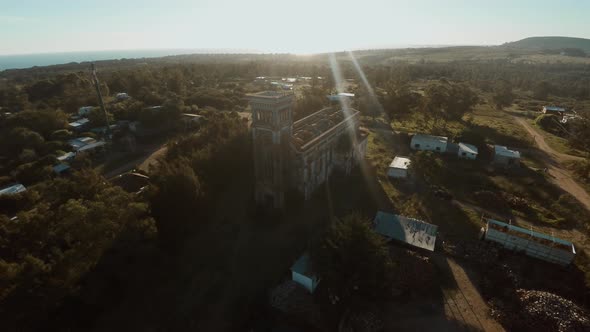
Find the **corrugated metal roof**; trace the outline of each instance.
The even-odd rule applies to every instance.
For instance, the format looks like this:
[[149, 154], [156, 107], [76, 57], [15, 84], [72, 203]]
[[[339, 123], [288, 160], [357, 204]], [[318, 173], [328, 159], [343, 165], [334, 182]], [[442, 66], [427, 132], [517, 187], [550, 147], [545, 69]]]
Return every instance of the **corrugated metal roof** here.
[[434, 251], [436, 237], [438, 226], [434, 225], [415, 219], [389, 213], [378, 211], [374, 220], [375, 226], [375, 231], [380, 234], [401, 242], [417, 247], [431, 251]]
[[73, 152], [68, 152], [58, 157], [57, 158], [58, 161], [63, 161], [71, 159], [75, 157], [75, 153]]
[[291, 270], [298, 273], [309, 277], [313, 277], [313, 272], [312, 274], [311, 267], [310, 258], [308, 253], [306, 253], [301, 256], [300, 256], [296, 262], [292, 265]]
[[551, 111], [564, 112], [565, 112], [565, 108], [554, 106], [544, 106], [544, 109]]
[[8, 186], [1, 189], [0, 190], [0, 196], [3, 195], [8, 195], [17, 194], [26, 191], [26, 187], [23, 185], [19, 183]]
[[105, 145], [107, 143], [103, 141], [99, 141], [97, 142], [96, 142], [85, 145], [78, 149], [79, 152], [82, 152], [87, 150], [91, 150]]
[[509, 149], [505, 146], [495, 145], [494, 148], [495, 154], [500, 155], [507, 157], [514, 158], [520, 158], [520, 152], [515, 150], [511, 150]]
[[518, 232], [534, 237], [551, 241], [562, 244], [567, 246], [571, 246], [573, 251], [573, 243], [553, 236], [542, 233], [536, 232], [531, 229], [527, 229], [492, 219], [487, 219], [488, 223], [495, 224], [501, 227], [505, 227], [510, 230]]
[[69, 169], [70, 167], [69, 165], [62, 163], [53, 166], [53, 171], [58, 174]]
[[412, 137], [412, 141], [417, 140], [421, 141], [422, 142], [435, 142], [442, 143], [446, 144], [448, 142], [448, 138], [446, 137], [440, 136], [436, 136], [424, 134], [416, 134]]
[[411, 162], [411, 160], [410, 159], [406, 157], [402, 157], [396, 156], [393, 160], [389, 166], [390, 168], [407, 169]]

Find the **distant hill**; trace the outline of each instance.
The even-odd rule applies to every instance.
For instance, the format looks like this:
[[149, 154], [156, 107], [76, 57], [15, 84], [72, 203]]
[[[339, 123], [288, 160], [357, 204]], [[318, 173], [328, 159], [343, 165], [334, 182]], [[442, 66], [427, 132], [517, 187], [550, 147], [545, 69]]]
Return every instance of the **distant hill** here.
[[520, 49], [537, 50], [551, 50], [574, 49], [580, 49], [587, 53], [590, 53], [590, 39], [569, 37], [550, 36], [552, 37], [530, 37], [518, 41], [506, 43], [501, 46]]

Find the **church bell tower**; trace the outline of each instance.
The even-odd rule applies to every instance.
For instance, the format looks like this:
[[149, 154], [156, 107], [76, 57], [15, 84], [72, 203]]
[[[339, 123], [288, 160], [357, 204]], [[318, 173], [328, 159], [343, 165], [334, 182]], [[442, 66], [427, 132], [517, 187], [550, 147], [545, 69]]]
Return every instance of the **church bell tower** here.
[[255, 180], [255, 200], [259, 205], [269, 208], [284, 208], [284, 196], [286, 184], [286, 164], [289, 157], [289, 153], [293, 122], [292, 105], [294, 96], [291, 92], [265, 91], [247, 95], [252, 112], [252, 128]]

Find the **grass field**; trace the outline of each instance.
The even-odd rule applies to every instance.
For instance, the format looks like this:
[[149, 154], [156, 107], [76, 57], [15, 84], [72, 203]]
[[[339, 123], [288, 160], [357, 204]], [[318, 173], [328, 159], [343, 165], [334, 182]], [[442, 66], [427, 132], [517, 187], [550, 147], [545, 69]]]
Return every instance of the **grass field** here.
[[[578, 210], [566, 195], [549, 181], [538, 169], [543, 169], [545, 165], [536, 154], [528, 152], [533, 148], [532, 138], [508, 113], [484, 103], [477, 105], [473, 113], [466, 115], [463, 121], [450, 123], [433, 133], [430, 129], [421, 125], [419, 116], [405, 121], [392, 121], [391, 126], [398, 133], [392, 134], [390, 130], [377, 126], [371, 129], [369, 138], [368, 159], [373, 165], [383, 189], [400, 211], [410, 196], [416, 194], [424, 214], [428, 215], [439, 206], [445, 206], [446, 202], [429, 201], [428, 194], [414, 188], [404, 191], [404, 187], [388, 179], [386, 173], [387, 167], [395, 155], [409, 155], [409, 133], [424, 132], [448, 136], [450, 140], [462, 141], [474, 144], [480, 147], [480, 155], [477, 161], [458, 160], [453, 156], [441, 156], [444, 166], [444, 175], [440, 184], [455, 196], [458, 200], [496, 212], [508, 219], [519, 217], [536, 223], [558, 227], [564, 227], [573, 223]], [[514, 171], [506, 172], [492, 169], [489, 165], [492, 151], [481, 150], [487, 144], [495, 144], [504, 145], [522, 151], [524, 168]], [[494, 199], [505, 202], [497, 206], [486, 201], [485, 195], [479, 198], [473, 194], [477, 192], [490, 192]], [[524, 206], [511, 206], [506, 201], [525, 201]], [[457, 218], [472, 225], [473, 218], [468, 215]], [[438, 216], [432, 215], [434, 219], [440, 219], [451, 210], [445, 210]]]

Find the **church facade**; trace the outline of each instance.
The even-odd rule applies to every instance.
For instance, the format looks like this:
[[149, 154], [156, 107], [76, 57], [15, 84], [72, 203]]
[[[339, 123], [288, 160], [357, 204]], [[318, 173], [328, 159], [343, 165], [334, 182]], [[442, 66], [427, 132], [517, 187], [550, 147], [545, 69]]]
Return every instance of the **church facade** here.
[[340, 169], [349, 175], [355, 165], [366, 156], [367, 135], [359, 129], [359, 112], [346, 106], [342, 107], [333, 106], [322, 109], [304, 118], [294, 121], [292, 107], [294, 95], [288, 92], [266, 91], [248, 95], [252, 112], [252, 123], [251, 128], [253, 143], [255, 182], [255, 197], [258, 204], [274, 208], [282, 208], [285, 203], [285, 191], [295, 188], [308, 200], [314, 191], [325, 182], [335, 169]]

